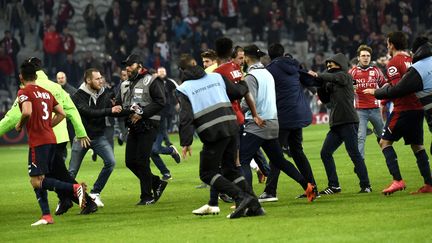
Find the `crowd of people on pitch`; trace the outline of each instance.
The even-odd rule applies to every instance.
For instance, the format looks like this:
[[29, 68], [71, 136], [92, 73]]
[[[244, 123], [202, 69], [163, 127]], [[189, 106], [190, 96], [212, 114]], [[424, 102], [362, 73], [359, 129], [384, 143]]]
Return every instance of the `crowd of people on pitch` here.
[[[340, 145], [344, 144], [359, 179], [359, 193], [372, 193], [372, 188], [365, 159], [365, 144], [367, 125], [370, 121], [393, 181], [381, 191], [386, 196], [405, 189], [406, 185], [399, 168], [397, 154], [392, 144], [402, 138], [411, 147], [425, 184], [412, 194], [432, 193], [432, 181], [429, 159], [424, 146], [423, 123], [424, 117], [432, 128], [430, 101], [432, 82], [432, 42], [422, 35], [414, 39], [410, 51], [406, 34], [398, 30], [388, 34], [386, 40], [389, 58], [384, 72], [370, 62], [374, 49], [364, 44], [357, 47], [357, 61], [354, 66], [342, 52], [325, 58], [326, 69], [323, 73], [306, 69], [278, 43], [270, 44], [267, 54], [254, 44], [236, 47], [229, 37], [220, 37], [214, 42], [215, 49], [201, 53], [202, 67], [190, 52], [183, 54], [177, 59], [181, 83], [168, 79], [163, 67], [154, 72], [147, 69], [140, 54], [131, 53], [122, 63], [124, 71], [120, 88], [114, 92], [105, 86], [105, 82], [100, 70], [91, 67], [85, 71], [82, 84], [77, 90], [68, 87], [64, 73], [57, 73], [57, 83], [50, 81], [43, 69], [42, 60], [32, 57], [22, 63], [19, 76], [23, 86], [18, 93], [16, 103], [0, 122], [0, 136], [14, 128], [19, 132], [26, 126], [29, 138], [29, 175], [43, 215], [33, 226], [53, 223], [47, 198], [47, 190], [55, 191], [60, 199], [54, 214], [65, 214], [76, 202], [81, 208], [81, 214], [93, 213], [103, 206], [101, 194], [116, 164], [110, 127], [116, 117], [126, 142], [125, 165], [140, 181], [140, 197], [137, 206], [153, 205], [160, 199], [170, 179], [157, 163], [164, 164], [159, 154], [171, 155], [176, 162], [191, 155], [191, 145], [197, 135], [203, 145], [199, 158], [199, 175], [202, 182], [210, 186], [209, 202], [191, 212], [196, 215], [219, 214], [218, 199], [234, 202], [233, 210], [227, 218], [234, 218], [266, 215], [261, 203], [278, 201], [277, 188], [280, 171], [292, 178], [305, 191], [297, 198], [305, 198], [310, 202], [321, 196], [340, 193], [342, 189], [340, 185], [333, 154]], [[320, 100], [330, 109], [329, 130], [323, 142], [320, 154], [329, 183], [319, 190], [308, 159], [303, 150], [303, 129], [312, 123], [312, 113], [303, 88], [317, 93]], [[84, 156], [90, 148], [103, 159], [103, 167], [88, 194], [86, 185], [75, 180]], [[174, 105], [180, 111], [179, 131], [181, 154], [169, 141], [166, 130], [168, 119], [164, 110]], [[266, 180], [265, 191], [258, 196], [254, 193], [251, 166], [252, 159]], [[72, 144], [71, 158], [67, 169], [67, 143], [71, 140], [65, 116], [75, 134]], [[390, 101], [394, 105], [388, 117], [382, 117], [381, 108]], [[151, 172], [150, 158], [161, 171], [162, 178]], [[283, 148], [288, 148], [294, 164], [285, 157]]]

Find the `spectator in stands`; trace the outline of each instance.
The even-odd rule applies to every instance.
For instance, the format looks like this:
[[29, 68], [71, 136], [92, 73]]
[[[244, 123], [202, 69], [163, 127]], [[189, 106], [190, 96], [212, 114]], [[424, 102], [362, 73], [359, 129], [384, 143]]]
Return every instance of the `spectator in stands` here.
[[46, 15], [53, 16], [53, 10], [54, 4], [54, 0], [43, 0], [43, 7], [45, 17]]
[[105, 53], [109, 54], [110, 55], [114, 55], [114, 54], [116, 51], [117, 45], [118, 47], [118, 42], [114, 35], [113, 31], [110, 31], [106, 33], [105, 38], [104, 44], [105, 46]]
[[38, 34], [37, 32], [39, 38], [37, 38], [35, 50], [39, 50], [40, 46], [43, 41], [45, 33], [48, 31], [49, 26], [53, 23], [50, 15], [44, 15], [44, 17], [43, 21], [39, 26], [38, 31], [37, 29]]
[[76, 44], [75, 43], [75, 39], [73, 35], [70, 32], [69, 28], [66, 25], [63, 29], [62, 40], [63, 46], [63, 50], [66, 55], [73, 54], [75, 51]]
[[20, 46], [17, 40], [12, 36], [10, 31], [9, 30], [5, 30], [4, 34], [4, 38], [0, 41], [0, 45], [4, 47], [5, 51], [6, 54], [11, 57], [14, 64], [14, 72], [16, 79], [18, 76], [17, 57], [18, 54], [20, 50]]
[[23, 48], [24, 46], [25, 48], [25, 38], [24, 23], [28, 23], [28, 22], [25, 10], [20, 0], [13, 0], [13, 1], [7, 4], [6, 9], [5, 16], [6, 24], [7, 28], [9, 28], [11, 32], [11, 35], [14, 36], [15, 32], [15, 30], [19, 30], [20, 41]]
[[102, 64], [98, 60], [94, 58], [93, 53], [92, 51], [87, 51], [85, 54], [82, 65], [83, 69], [86, 70], [91, 68], [95, 68], [99, 70], [103, 70], [103, 68]]
[[56, 32], [55, 26], [52, 24], [48, 27], [48, 31], [44, 34], [43, 45], [44, 53], [44, 57], [47, 68], [47, 75], [52, 78], [54, 74], [57, 70], [59, 62], [59, 55], [61, 54], [62, 48], [62, 42], [61, 37], [57, 31]]
[[162, 57], [160, 47], [156, 46], [153, 47], [153, 52], [149, 55], [146, 61], [146, 67], [155, 69], [155, 70], [162, 66], [163, 67], [165, 67], [167, 63], [167, 60]]
[[301, 62], [306, 62], [307, 60], [307, 56], [309, 47], [308, 38], [307, 40], [308, 34], [308, 25], [305, 21], [303, 17], [304, 16], [297, 16], [295, 24], [293, 26], [293, 31], [294, 35], [293, 39], [295, 48], [297, 55], [297, 59]]
[[[283, 21], [284, 17], [283, 12], [279, 7], [277, 1], [272, 1], [271, 6], [271, 8], [267, 15], [267, 21], [268, 23], [272, 23], [275, 22], [277, 26], [277, 28], [281, 28], [283, 24]], [[271, 42], [274, 43], [279, 43], [277, 42]]]
[[173, 31], [175, 36], [175, 41], [179, 41], [182, 39], [187, 38], [190, 36], [191, 30], [188, 24], [178, 16], [175, 16], [173, 27]]
[[91, 3], [87, 5], [83, 14], [83, 17], [85, 21], [86, 25], [86, 29], [89, 37], [92, 37], [98, 39], [100, 36], [100, 32], [104, 27], [104, 25], [102, 21], [93, 4], [91, 4]]
[[330, 44], [330, 43], [333, 39], [333, 35], [327, 24], [324, 20], [321, 20], [318, 32], [319, 49], [321, 49], [321, 51], [326, 52], [328, 51]]
[[386, 35], [387, 34], [394, 31], [397, 31], [398, 29], [397, 25], [393, 22], [392, 16], [390, 14], [386, 14], [388, 15], [385, 15], [385, 20], [383, 24], [382, 24], [380, 29], [382, 34]]
[[265, 23], [265, 18], [263, 14], [260, 9], [260, 5], [253, 5], [252, 12], [246, 16], [247, 20], [247, 25], [250, 26], [252, 35], [252, 39], [254, 42], [257, 41], [263, 41], [264, 27], [263, 23]]
[[66, 60], [63, 64], [60, 70], [65, 73], [66, 76], [69, 84], [74, 87], [77, 88], [79, 87], [83, 75], [83, 71], [76, 60], [74, 58], [73, 54], [70, 54], [66, 55]]
[[133, 49], [132, 49], [131, 53], [137, 54], [145, 59], [148, 57], [150, 52], [147, 46], [145, 41], [139, 38], [137, 46]]
[[14, 74], [14, 64], [12, 58], [6, 54], [3, 45], [0, 45], [0, 89], [9, 91], [10, 86], [12, 78], [11, 76]]
[[70, 0], [60, 0], [60, 2], [58, 8], [57, 20], [56, 29], [58, 32], [62, 32], [63, 28], [68, 25], [69, 20], [71, 20], [75, 13], [75, 11], [72, 5], [69, 1]]
[[235, 28], [239, 27], [238, 26], [238, 13], [239, 13], [237, 0], [219, 0], [219, 12], [226, 29]]
[[270, 45], [273, 43], [279, 43], [281, 40], [280, 34], [280, 30], [278, 27], [278, 26], [277, 22], [273, 20], [270, 25], [268, 29], [267, 36], [267, 44]]
[[119, 34], [119, 33], [125, 22], [125, 14], [121, 7], [120, 8], [120, 4], [118, 0], [114, 0], [116, 1], [113, 1], [111, 7], [106, 14], [104, 20], [106, 28], [108, 32], [112, 31], [115, 35]]

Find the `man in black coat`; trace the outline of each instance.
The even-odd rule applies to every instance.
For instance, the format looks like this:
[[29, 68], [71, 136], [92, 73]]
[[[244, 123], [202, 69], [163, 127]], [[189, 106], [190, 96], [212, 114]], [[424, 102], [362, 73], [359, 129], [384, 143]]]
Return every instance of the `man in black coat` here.
[[358, 193], [369, 193], [372, 191], [369, 180], [366, 166], [363, 158], [358, 149], [357, 134], [359, 120], [354, 105], [354, 94], [353, 79], [348, 73], [348, 60], [341, 52], [326, 60], [327, 72], [318, 74], [311, 72], [317, 79], [317, 83], [321, 84], [318, 93], [322, 102], [329, 103], [331, 111], [329, 120], [330, 130], [327, 134], [321, 152], [321, 158], [324, 164], [329, 183], [327, 188], [320, 192], [320, 194], [333, 194], [341, 192], [335, 164], [333, 154], [343, 142], [354, 165], [354, 170], [360, 180], [360, 185], [361, 189]]

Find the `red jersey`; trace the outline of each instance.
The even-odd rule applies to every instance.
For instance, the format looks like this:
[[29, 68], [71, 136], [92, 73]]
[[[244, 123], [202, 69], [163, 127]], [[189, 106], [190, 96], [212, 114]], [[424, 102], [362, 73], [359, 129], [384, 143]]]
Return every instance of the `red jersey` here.
[[356, 95], [355, 96], [355, 109], [363, 109], [380, 108], [380, 102], [373, 96], [367, 94], [363, 94], [363, 90], [368, 88], [377, 89], [385, 84], [386, 80], [384, 75], [379, 68], [374, 66], [370, 66], [363, 68], [358, 66], [352, 68], [349, 72], [350, 74], [356, 82], [357, 87], [355, 91]]
[[19, 90], [17, 95], [18, 97], [20, 109], [22, 110], [22, 104], [25, 102], [31, 102], [32, 108], [32, 112], [30, 117], [26, 125], [28, 135], [29, 139], [28, 139], [30, 148], [36, 147], [41, 145], [50, 144], [56, 144], [56, 139], [51, 125], [52, 119], [51, 115], [53, 110], [53, 107], [57, 105], [58, 103], [50, 92], [37, 85], [26, 85], [25, 87]]
[[[392, 85], [396, 85], [402, 77], [407, 71], [407, 70], [412, 64], [412, 58], [406, 54], [400, 53], [396, 55], [391, 59], [390, 59], [387, 65], [387, 72], [388, 82]], [[392, 99], [394, 106], [394, 111], [401, 112], [399, 111], [416, 110], [420, 110], [424, 108], [419, 101], [414, 93], [413, 93], [400, 98]]]
[[[229, 80], [235, 83], [239, 82], [242, 78], [242, 73], [239, 65], [231, 61], [226, 63], [222, 64], [213, 71], [213, 72], [221, 74], [223, 76]], [[236, 115], [238, 124], [243, 124], [245, 119], [240, 104], [240, 100], [235, 100], [231, 102], [232, 104], [233, 109]]]

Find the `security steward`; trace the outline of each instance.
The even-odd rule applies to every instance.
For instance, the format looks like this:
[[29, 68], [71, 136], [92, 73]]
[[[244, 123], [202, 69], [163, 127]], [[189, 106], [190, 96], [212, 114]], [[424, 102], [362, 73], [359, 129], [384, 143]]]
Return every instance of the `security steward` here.
[[[191, 155], [191, 147], [194, 131], [198, 133], [203, 146], [200, 156], [200, 178], [203, 182], [212, 186], [218, 191], [227, 194], [236, 201], [236, 210], [230, 214], [227, 218], [236, 218], [244, 216], [256, 216], [265, 214], [256, 197], [235, 163], [237, 154], [237, 141], [238, 127], [236, 118], [229, 100], [241, 99], [248, 91], [247, 83], [241, 81], [235, 84], [217, 73], [206, 74], [202, 67], [198, 66], [192, 56], [184, 53], [180, 58], [179, 67], [183, 82], [177, 89], [177, 96], [181, 107], [179, 132], [183, 159], [187, 154]], [[221, 174], [219, 167], [223, 172]]]
[[121, 87], [118, 100], [120, 101], [124, 111], [124, 115], [127, 115], [126, 124], [129, 129], [129, 134], [127, 138], [125, 164], [135, 174], [140, 181], [140, 185], [141, 191], [140, 200], [136, 205], [148, 205], [153, 204], [159, 199], [168, 183], [163, 181], [157, 176], [152, 174], [150, 167], [150, 157], [152, 146], [157, 134], [160, 121], [160, 112], [165, 105], [166, 100], [163, 82], [155, 75], [150, 74], [147, 69], [143, 67], [143, 63], [141, 57], [135, 54], [131, 54], [122, 63], [126, 68], [128, 79]]

